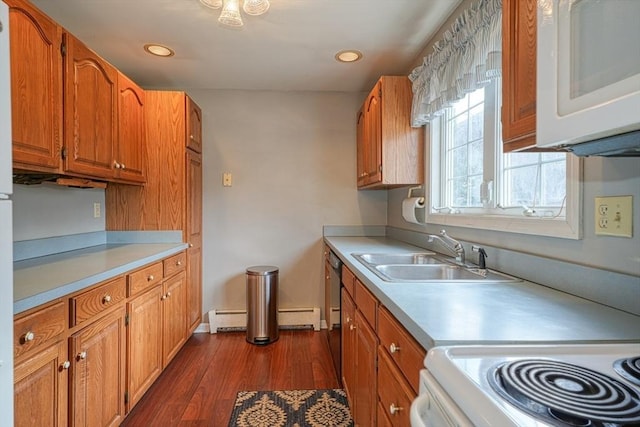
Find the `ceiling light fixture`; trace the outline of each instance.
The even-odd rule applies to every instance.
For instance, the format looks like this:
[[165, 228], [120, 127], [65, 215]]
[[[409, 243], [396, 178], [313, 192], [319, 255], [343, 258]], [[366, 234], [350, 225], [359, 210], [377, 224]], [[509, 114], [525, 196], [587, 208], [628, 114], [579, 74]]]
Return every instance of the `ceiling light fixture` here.
[[335, 58], [337, 61], [347, 63], [354, 62], [359, 60], [363, 57], [362, 53], [356, 50], [344, 50], [337, 53], [336, 52]]
[[171, 49], [165, 46], [156, 44], [144, 44], [144, 50], [149, 53], [155, 56], [164, 57], [170, 57], [175, 55], [175, 52]]
[[[231, 27], [242, 27], [243, 23], [240, 11], [240, 0], [199, 0], [205, 6], [212, 9], [218, 9], [222, 8], [218, 21], [222, 24]], [[249, 15], [256, 16], [266, 13], [270, 6], [269, 0], [244, 0], [243, 5], [244, 12]]]

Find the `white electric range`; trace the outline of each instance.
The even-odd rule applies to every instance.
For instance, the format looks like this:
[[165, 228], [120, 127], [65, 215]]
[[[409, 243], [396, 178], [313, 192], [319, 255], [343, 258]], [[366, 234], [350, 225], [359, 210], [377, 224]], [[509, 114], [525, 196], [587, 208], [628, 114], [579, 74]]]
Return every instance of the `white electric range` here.
[[529, 427], [557, 427], [580, 426], [601, 427], [640, 426], [640, 342], [625, 344], [529, 345], [507, 346], [463, 346], [437, 347], [429, 351], [425, 361], [426, 369], [421, 372], [420, 394], [411, 406], [411, 422], [413, 427], [475, 426], [498, 427], [516, 426]]

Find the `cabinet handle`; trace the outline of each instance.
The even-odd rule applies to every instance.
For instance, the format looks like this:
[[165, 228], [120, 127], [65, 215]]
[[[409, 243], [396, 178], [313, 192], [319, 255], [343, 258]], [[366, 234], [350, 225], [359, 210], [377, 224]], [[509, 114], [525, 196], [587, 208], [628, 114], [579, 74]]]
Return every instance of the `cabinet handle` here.
[[35, 334], [31, 331], [29, 331], [25, 333], [22, 339], [23, 344], [33, 341], [35, 338]]
[[149, 275], [147, 278], [148, 281], [152, 281], [154, 280], [154, 276], [153, 275]]
[[401, 348], [394, 343], [391, 343], [389, 347], [389, 350], [392, 354], [400, 351]]
[[400, 411], [404, 409], [401, 407], [399, 407], [392, 403], [389, 408], [389, 411], [391, 415], [395, 415], [398, 411]]
[[63, 362], [61, 366], [62, 369], [64, 370], [69, 369], [71, 365], [70, 361], [66, 360], [68, 361]]
[[82, 360], [86, 359], [87, 355], [87, 352], [85, 351], [81, 351], [83, 352], [78, 353], [77, 358], [78, 360]]
[[103, 304], [107, 304], [107, 303], [111, 302], [112, 298], [110, 295], [105, 295], [103, 298]]

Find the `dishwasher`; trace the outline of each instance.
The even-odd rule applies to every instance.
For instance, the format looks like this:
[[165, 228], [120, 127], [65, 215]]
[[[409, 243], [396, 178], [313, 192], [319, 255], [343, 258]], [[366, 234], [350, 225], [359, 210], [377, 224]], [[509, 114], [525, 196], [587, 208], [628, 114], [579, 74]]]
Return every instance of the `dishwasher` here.
[[334, 365], [338, 379], [341, 379], [341, 300], [340, 298], [342, 262], [331, 250], [326, 261], [328, 264], [327, 269], [328, 279], [325, 283], [325, 315], [327, 324], [329, 345]]

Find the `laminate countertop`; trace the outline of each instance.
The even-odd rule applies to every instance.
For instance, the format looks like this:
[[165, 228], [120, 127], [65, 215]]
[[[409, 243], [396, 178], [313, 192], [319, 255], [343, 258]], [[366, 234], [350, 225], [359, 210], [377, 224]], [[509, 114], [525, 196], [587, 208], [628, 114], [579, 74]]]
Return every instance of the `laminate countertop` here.
[[104, 244], [81, 249], [14, 262], [14, 315], [48, 302], [126, 273], [184, 250], [188, 246], [184, 243], [137, 243], [133, 244]]
[[585, 343], [596, 341], [601, 342], [640, 342], [640, 316], [635, 315], [527, 281], [500, 283], [438, 283], [390, 282], [384, 281], [368, 269], [354, 257], [352, 253], [380, 253], [425, 252], [425, 249], [384, 237], [332, 237], [325, 236], [324, 240], [354, 274], [403, 325], [425, 349], [447, 345]]

